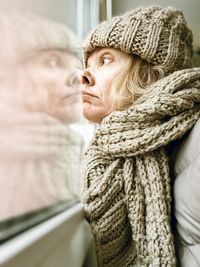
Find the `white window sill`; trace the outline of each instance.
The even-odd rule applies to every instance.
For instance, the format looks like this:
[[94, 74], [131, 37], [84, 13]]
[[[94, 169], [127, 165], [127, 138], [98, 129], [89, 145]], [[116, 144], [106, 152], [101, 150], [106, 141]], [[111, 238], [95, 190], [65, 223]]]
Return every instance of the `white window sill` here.
[[81, 202], [66, 210], [20, 234], [6, 242], [0, 245], [0, 266], [5, 267], [72, 267], [82, 267], [88, 251], [89, 247], [91, 246], [92, 239], [89, 226], [85, 220]]

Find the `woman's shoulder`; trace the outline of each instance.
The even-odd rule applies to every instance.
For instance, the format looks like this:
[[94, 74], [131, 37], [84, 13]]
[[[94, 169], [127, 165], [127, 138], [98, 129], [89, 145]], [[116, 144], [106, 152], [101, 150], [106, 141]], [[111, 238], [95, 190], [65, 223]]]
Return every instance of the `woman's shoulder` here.
[[[194, 163], [195, 158], [197, 158], [200, 153], [200, 119], [199, 119], [191, 131], [187, 133], [179, 143], [177, 147], [177, 149], [175, 159], [175, 175], [177, 176], [187, 168], [188, 168], [190, 164]], [[197, 164], [199, 163], [197, 162], [196, 162]], [[199, 164], [200, 166], [200, 161]]]
[[[200, 194], [200, 141], [199, 143], [200, 135], [200, 118], [196, 124], [190, 132], [181, 141], [178, 147], [177, 152], [175, 159], [175, 179], [173, 191], [174, 192], [175, 214], [177, 225], [178, 234], [182, 243], [182, 249], [180, 246], [179, 249], [184, 251], [185, 257], [183, 262], [187, 262], [187, 261], [192, 254], [192, 259], [196, 259], [196, 255], [200, 253], [200, 216], [199, 212]], [[191, 252], [191, 247], [199, 247], [195, 253]], [[197, 260], [200, 265], [200, 258]], [[193, 266], [199, 266], [198, 264]], [[183, 264], [182, 266], [187, 266]], [[190, 253], [187, 255], [185, 254]]]

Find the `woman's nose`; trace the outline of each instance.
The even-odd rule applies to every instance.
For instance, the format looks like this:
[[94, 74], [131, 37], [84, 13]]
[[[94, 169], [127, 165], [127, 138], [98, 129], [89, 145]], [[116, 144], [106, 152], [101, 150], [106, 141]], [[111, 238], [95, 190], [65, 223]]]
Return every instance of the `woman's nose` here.
[[92, 86], [95, 84], [95, 80], [90, 70], [88, 69], [90, 68], [88, 68], [84, 70], [81, 76], [81, 84], [85, 85]]

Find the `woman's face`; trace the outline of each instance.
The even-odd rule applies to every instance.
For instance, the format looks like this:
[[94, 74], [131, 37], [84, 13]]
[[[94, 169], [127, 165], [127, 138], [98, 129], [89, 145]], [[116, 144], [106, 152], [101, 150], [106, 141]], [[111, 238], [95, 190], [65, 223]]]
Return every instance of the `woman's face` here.
[[66, 123], [73, 122], [80, 118], [82, 113], [82, 107], [80, 87], [80, 76], [81, 62], [72, 54], [64, 50], [53, 49], [49, 50], [46, 50], [35, 53], [27, 58], [19, 64], [19, 68], [15, 72], [15, 87], [16, 97], [18, 97], [18, 106], [30, 111], [43, 112], [52, 116]]
[[131, 56], [121, 51], [113, 48], [97, 48], [89, 57], [87, 63], [87, 68], [83, 71], [81, 81], [81, 86], [83, 106], [83, 114], [86, 119], [95, 123], [99, 123], [108, 115], [113, 111], [113, 101], [111, 91], [111, 87], [114, 80], [121, 72], [126, 64], [129, 62], [130, 57]]

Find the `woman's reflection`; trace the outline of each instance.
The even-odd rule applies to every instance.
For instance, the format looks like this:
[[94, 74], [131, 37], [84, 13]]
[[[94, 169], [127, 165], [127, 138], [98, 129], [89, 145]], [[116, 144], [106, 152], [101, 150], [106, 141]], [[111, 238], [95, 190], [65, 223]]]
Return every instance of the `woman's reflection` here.
[[78, 55], [78, 48], [75, 35], [64, 25], [31, 14], [22, 16], [18, 14], [1, 16], [0, 21], [0, 60], [1, 64], [0, 77], [0, 143], [0, 221], [48, 206], [67, 199], [78, 197], [79, 191], [79, 169], [82, 145], [82, 137], [69, 126], [81, 118], [81, 104], [78, 74], [81, 64]]

